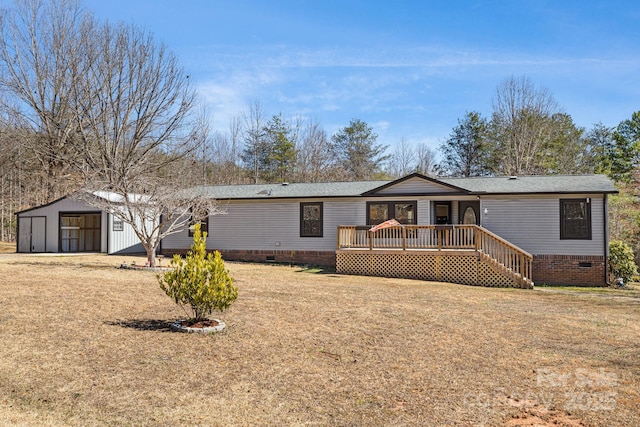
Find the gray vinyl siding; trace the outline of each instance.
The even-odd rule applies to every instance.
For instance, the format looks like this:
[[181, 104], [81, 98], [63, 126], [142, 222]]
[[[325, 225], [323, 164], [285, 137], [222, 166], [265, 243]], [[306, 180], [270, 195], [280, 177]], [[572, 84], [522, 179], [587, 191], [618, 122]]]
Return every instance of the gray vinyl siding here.
[[[230, 201], [225, 206], [226, 213], [209, 217], [209, 237], [207, 241], [207, 248], [225, 250], [331, 251], [336, 249], [337, 239], [337, 227], [341, 225], [365, 225], [367, 201], [390, 201], [417, 200], [417, 214], [418, 224], [433, 224], [431, 201], [436, 200], [452, 200], [452, 221], [458, 222], [458, 198], [440, 196], [436, 197], [417, 197], [390, 195], [386, 197], [369, 197], [325, 200], [313, 199]], [[533, 254], [600, 255], [604, 254], [603, 195], [593, 195], [511, 196], [483, 196], [480, 201], [481, 225], [514, 244]], [[559, 198], [591, 198], [592, 240], [560, 240]], [[302, 202], [323, 202], [323, 237], [300, 237], [300, 204]], [[169, 236], [163, 240], [163, 250], [188, 249], [193, 241], [186, 231]]]
[[[231, 202], [225, 205], [225, 214], [209, 216], [209, 236], [207, 240], [207, 249], [236, 250], [249, 250], [334, 251], [337, 245], [337, 228], [341, 225], [364, 225], [366, 221], [366, 201], [380, 201], [380, 198], [358, 198], [325, 200], [317, 199], [301, 199], [282, 201], [263, 201]], [[323, 202], [323, 237], [300, 237], [300, 204], [302, 202]], [[168, 236], [163, 240], [163, 250], [190, 248], [192, 240], [186, 231]], [[417, 207], [418, 224], [429, 224], [429, 200], [418, 200]], [[395, 201], [416, 200], [416, 198], [395, 197], [388, 199]]]
[[[603, 218], [603, 195], [564, 195], [544, 197], [545, 196], [523, 198], [511, 197], [493, 198], [489, 199], [483, 198], [481, 204], [481, 225], [532, 254], [597, 255], [604, 255], [605, 234]], [[560, 240], [560, 223], [559, 198], [584, 198], [591, 197], [592, 240]]]
[[426, 199], [418, 199], [417, 214], [417, 225], [429, 225], [431, 222], [431, 207], [430, 200]]
[[427, 193], [431, 194], [444, 193], [459, 193], [460, 191], [435, 183], [427, 181], [421, 178], [415, 177], [416, 178], [411, 178], [383, 189], [376, 192], [377, 195], [414, 194]]

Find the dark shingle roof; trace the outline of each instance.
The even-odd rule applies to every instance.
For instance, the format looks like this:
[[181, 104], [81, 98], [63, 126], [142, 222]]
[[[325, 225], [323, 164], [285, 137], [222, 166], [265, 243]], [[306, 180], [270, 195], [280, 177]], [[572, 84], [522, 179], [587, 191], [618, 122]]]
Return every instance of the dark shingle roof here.
[[506, 194], [545, 193], [616, 193], [617, 191], [612, 181], [604, 175], [551, 175], [547, 176], [525, 176], [512, 178], [508, 177], [484, 177], [462, 178], [443, 178], [441, 181], [461, 187], [475, 193]]
[[357, 181], [354, 182], [299, 183], [277, 184], [224, 185], [200, 187], [199, 190], [212, 197], [219, 199], [237, 199], [286, 198], [341, 197], [358, 196], [367, 191], [385, 184], [390, 181]]
[[[466, 190], [473, 194], [509, 194], [580, 193], [617, 193], [613, 182], [603, 175], [557, 176], [526, 176], [514, 178], [506, 177], [441, 178], [435, 179], [429, 178], [431, 182], [437, 181]], [[378, 187], [391, 187], [395, 181], [357, 181], [349, 182], [302, 183], [274, 184], [225, 185], [198, 187], [196, 190], [216, 199], [254, 199], [299, 198], [348, 197], [357, 197], [368, 191], [373, 195]], [[425, 178], [417, 173], [397, 180], [400, 181], [415, 177], [420, 178]]]

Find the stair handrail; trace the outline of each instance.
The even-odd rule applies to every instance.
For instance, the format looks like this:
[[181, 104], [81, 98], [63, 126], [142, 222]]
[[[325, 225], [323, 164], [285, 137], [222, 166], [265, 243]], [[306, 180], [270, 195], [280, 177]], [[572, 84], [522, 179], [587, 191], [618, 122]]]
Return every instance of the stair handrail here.
[[532, 281], [532, 267], [533, 255], [494, 233], [480, 226], [476, 226], [479, 235], [475, 238], [476, 246], [476, 250], [487, 255], [512, 271], [519, 274], [522, 280]]

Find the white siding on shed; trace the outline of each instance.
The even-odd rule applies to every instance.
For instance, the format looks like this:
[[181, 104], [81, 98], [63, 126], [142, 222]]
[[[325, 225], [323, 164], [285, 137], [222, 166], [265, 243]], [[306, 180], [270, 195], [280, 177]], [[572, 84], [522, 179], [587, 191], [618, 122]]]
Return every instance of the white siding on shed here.
[[119, 220], [113, 215], [108, 215], [109, 219], [108, 229], [109, 231], [108, 254], [115, 254], [140, 253], [145, 253], [145, 250], [143, 246], [133, 230], [132, 226], [123, 222], [121, 231], [114, 230], [114, 222]]
[[[603, 195], [563, 195], [559, 196], [515, 197], [483, 198], [481, 208], [481, 225], [486, 228], [525, 250], [533, 254], [602, 255], [604, 250]], [[560, 240], [560, 215], [559, 198], [591, 198], [592, 240]]]
[[[59, 252], [60, 213], [86, 213], [91, 212], [100, 213], [100, 252], [107, 253], [139, 253], [145, 251], [130, 225], [123, 223], [123, 231], [113, 231], [113, 216], [101, 211], [85, 202], [68, 198], [63, 198], [51, 204], [35, 208], [18, 214], [20, 233], [17, 251], [24, 252], [30, 252], [30, 244], [32, 245], [31, 252]], [[31, 236], [28, 230], [31, 234], [44, 232], [44, 236]], [[30, 225], [30, 230], [24, 229]]]
[[[59, 216], [61, 212], [99, 212], [99, 210], [81, 201], [74, 200], [69, 198], [64, 198], [54, 203], [19, 214], [20, 218], [46, 216], [46, 252], [59, 252]], [[107, 214], [102, 211], [101, 218], [101, 252], [107, 252]]]

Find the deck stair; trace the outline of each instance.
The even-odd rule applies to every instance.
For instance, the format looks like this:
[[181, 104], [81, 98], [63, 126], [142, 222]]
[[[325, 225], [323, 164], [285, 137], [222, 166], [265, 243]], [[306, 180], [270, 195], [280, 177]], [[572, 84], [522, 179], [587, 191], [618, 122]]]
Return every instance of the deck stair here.
[[514, 287], [523, 288], [533, 288], [534, 282], [530, 278], [524, 277], [519, 273], [514, 271], [489, 255], [482, 252], [478, 252], [483, 262], [498, 272], [514, 280]]

